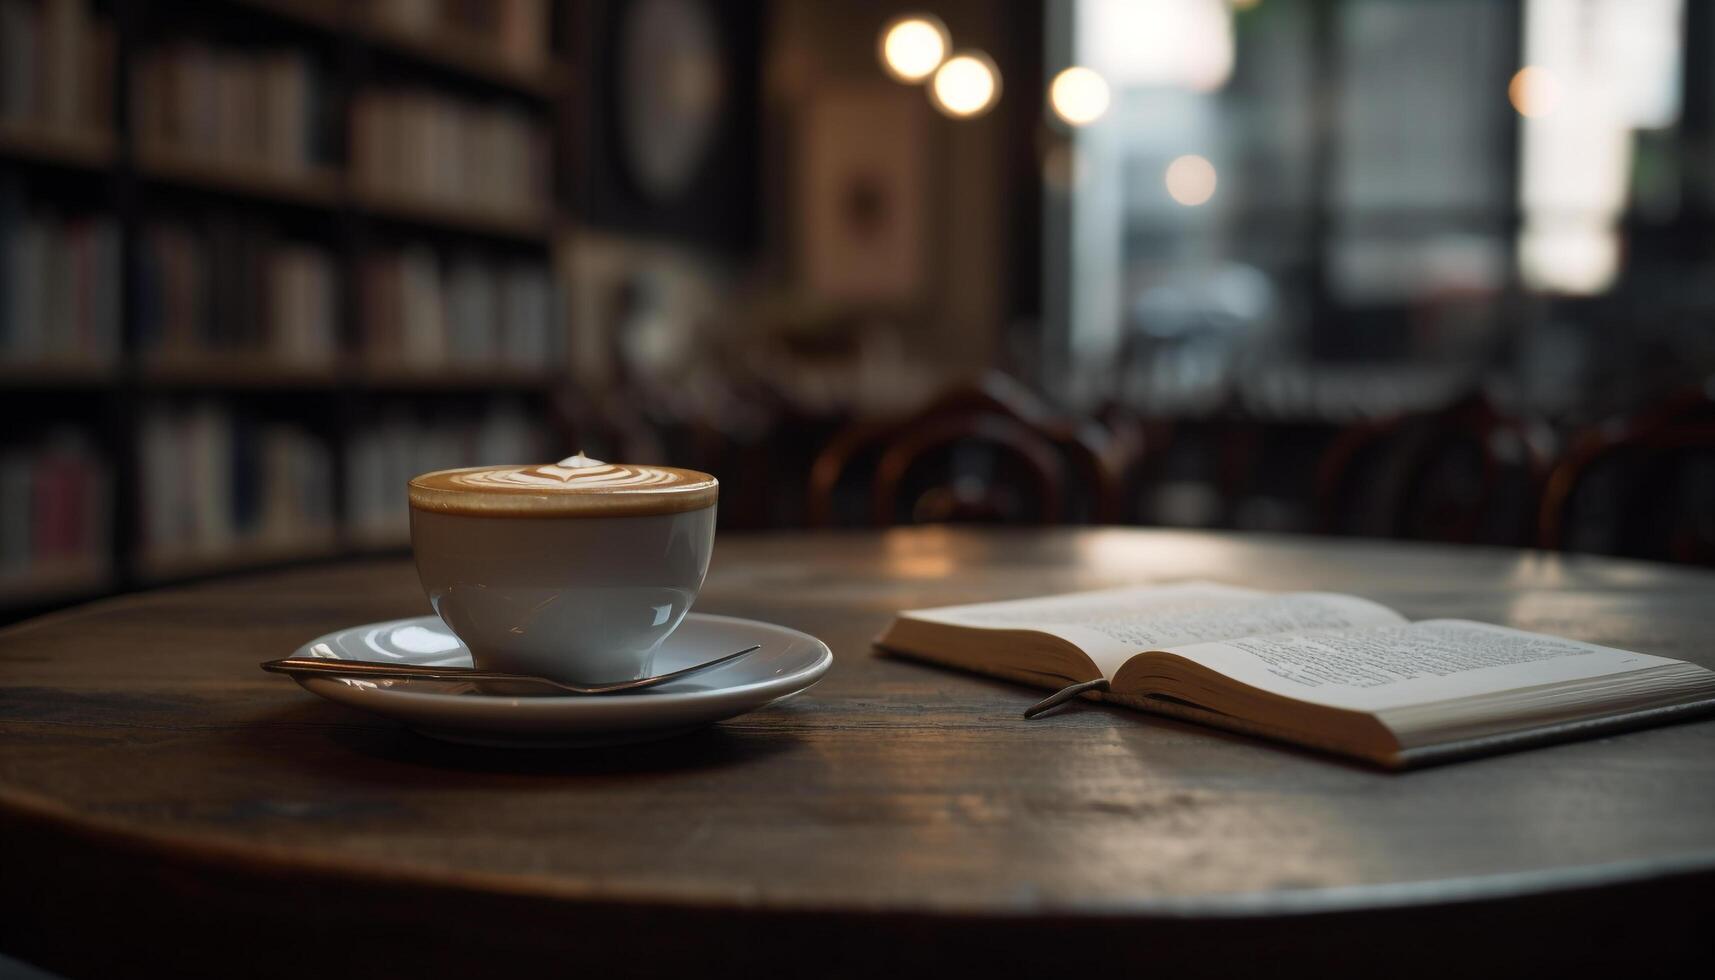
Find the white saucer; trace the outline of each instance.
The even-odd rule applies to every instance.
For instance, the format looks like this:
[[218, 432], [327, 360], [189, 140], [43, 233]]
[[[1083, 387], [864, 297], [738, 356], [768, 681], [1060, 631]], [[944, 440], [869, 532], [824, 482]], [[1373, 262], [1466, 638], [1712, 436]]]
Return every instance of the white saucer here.
[[[730, 664], [631, 695], [509, 697], [483, 693], [467, 682], [309, 677], [296, 678], [305, 689], [330, 700], [398, 720], [422, 734], [449, 741], [478, 745], [583, 746], [624, 743], [666, 737], [754, 710], [811, 687], [831, 667], [832, 653], [822, 641], [801, 632], [757, 621], [692, 612], [658, 649], [652, 669], [659, 674], [703, 662], [757, 643], [763, 648]], [[434, 615], [350, 627], [322, 636], [300, 648], [293, 656], [329, 659], [352, 659], [443, 666], [472, 664], [468, 648]]]

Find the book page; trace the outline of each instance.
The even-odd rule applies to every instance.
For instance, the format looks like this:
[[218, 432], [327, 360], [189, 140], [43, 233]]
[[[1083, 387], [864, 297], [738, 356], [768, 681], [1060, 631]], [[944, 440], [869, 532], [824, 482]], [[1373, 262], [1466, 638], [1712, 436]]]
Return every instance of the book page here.
[[1137, 653], [1169, 646], [1290, 631], [1404, 623], [1403, 617], [1378, 604], [1355, 597], [1325, 593], [1274, 594], [1215, 583], [1191, 582], [1165, 586], [1138, 586], [1015, 601], [909, 611], [904, 616], [968, 627], [999, 629], [1031, 629], [1059, 636], [1081, 648], [1110, 680], [1125, 662]]
[[1356, 710], [1373, 711], [1669, 665], [1678, 661], [1480, 623], [1454, 620], [1436, 620], [1410, 624], [1261, 636], [1175, 647], [1166, 650], [1249, 685], [1306, 702]]

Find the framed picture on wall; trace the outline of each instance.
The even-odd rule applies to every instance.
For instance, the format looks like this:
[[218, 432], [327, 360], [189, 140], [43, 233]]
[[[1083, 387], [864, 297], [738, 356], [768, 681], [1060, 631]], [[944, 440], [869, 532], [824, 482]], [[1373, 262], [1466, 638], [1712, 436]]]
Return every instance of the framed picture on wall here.
[[924, 149], [929, 122], [924, 101], [919, 91], [889, 83], [832, 86], [813, 95], [798, 128], [796, 214], [800, 279], [816, 295], [868, 306], [899, 308], [912, 305], [922, 298], [929, 261], [926, 252], [926, 203], [928, 175]]

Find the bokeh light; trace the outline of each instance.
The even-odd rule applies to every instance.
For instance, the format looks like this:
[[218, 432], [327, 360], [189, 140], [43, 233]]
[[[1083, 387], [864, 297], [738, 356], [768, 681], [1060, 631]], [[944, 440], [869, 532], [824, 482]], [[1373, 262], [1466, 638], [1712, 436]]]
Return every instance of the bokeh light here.
[[973, 50], [960, 53], [947, 60], [936, 72], [930, 87], [932, 103], [945, 114], [957, 118], [970, 118], [982, 115], [992, 108], [999, 99], [1001, 84], [1000, 74], [992, 59], [985, 53]]
[[1083, 126], [1095, 121], [1105, 114], [1110, 104], [1111, 94], [1106, 80], [1098, 73], [1086, 67], [1076, 66], [1061, 71], [1052, 81], [1049, 93], [1050, 104], [1056, 115], [1068, 125]]
[[1508, 95], [1513, 106], [1521, 115], [1531, 118], [1539, 118], [1549, 116], [1561, 102], [1564, 90], [1559, 76], [1549, 69], [1538, 66], [1524, 66], [1512, 78], [1508, 87]]
[[1165, 171], [1164, 180], [1167, 191], [1176, 203], [1190, 207], [1202, 205], [1213, 197], [1217, 184], [1217, 173], [1211, 162], [1202, 156], [1190, 154], [1178, 157], [1171, 162]]
[[887, 73], [897, 81], [914, 84], [924, 81], [941, 66], [950, 48], [950, 34], [939, 19], [927, 14], [911, 14], [892, 19], [883, 27], [879, 42], [880, 61]]

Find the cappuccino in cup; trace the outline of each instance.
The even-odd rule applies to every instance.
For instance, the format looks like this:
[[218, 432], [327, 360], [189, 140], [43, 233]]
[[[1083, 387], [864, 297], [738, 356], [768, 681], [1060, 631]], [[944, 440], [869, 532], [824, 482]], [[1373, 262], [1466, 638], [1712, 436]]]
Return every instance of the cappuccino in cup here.
[[634, 679], [652, 674], [654, 650], [681, 622], [702, 586], [713, 546], [718, 482], [708, 474], [679, 468], [605, 463], [578, 455], [553, 464], [478, 467], [434, 472], [415, 477], [409, 484], [412, 548], [420, 579], [437, 614], [470, 649], [476, 666], [590, 685]]

